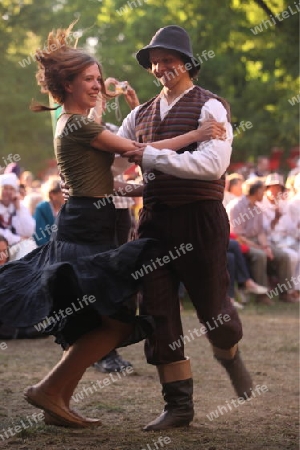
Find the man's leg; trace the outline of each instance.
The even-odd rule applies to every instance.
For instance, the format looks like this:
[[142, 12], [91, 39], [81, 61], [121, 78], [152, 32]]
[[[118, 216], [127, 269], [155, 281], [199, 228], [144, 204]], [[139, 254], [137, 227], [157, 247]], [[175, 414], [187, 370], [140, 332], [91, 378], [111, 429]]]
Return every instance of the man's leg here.
[[242, 337], [242, 326], [236, 310], [232, 304], [227, 294], [229, 279], [227, 267], [228, 220], [224, 208], [216, 202], [199, 202], [185, 211], [185, 216], [189, 218], [189, 222], [197, 225], [197, 227], [189, 227], [190, 233], [186, 237], [193, 246], [193, 250], [182, 256], [173, 263], [185, 286], [196, 310], [199, 320], [206, 328], [208, 338], [213, 347], [214, 356], [225, 368], [230, 378], [236, 392], [239, 397], [251, 396], [252, 380], [241, 359], [237, 344]]
[[[241, 325], [238, 316], [227, 295], [228, 280], [226, 254], [229, 230], [228, 218], [222, 205], [215, 201], [210, 202], [199, 202], [157, 213], [143, 209], [141, 216], [139, 231], [139, 237], [148, 237], [159, 238], [166, 249], [174, 252], [174, 257], [170, 263], [172, 270], [166, 274], [167, 266], [161, 267], [145, 277], [143, 305], [143, 312], [155, 316], [157, 328], [153, 336], [147, 341], [146, 354], [148, 362], [158, 365], [159, 374], [163, 375], [169, 368], [175, 371], [175, 380], [163, 384], [163, 393], [167, 402], [163, 414], [147, 426], [145, 430], [158, 430], [185, 425], [193, 419], [192, 381], [189, 369], [189, 361], [184, 359], [183, 343], [189, 342], [190, 337], [183, 335], [179, 312], [179, 303], [177, 299], [178, 281], [181, 280], [185, 285], [194, 303], [201, 321], [205, 322], [215, 316], [228, 314], [223, 327], [217, 328], [217, 333], [210, 331], [210, 340], [214, 347], [214, 354], [225, 367], [236, 389], [243, 392], [248, 392], [252, 383], [248, 373], [242, 364], [236, 345], [242, 335]], [[207, 286], [211, 289], [214, 297], [212, 303], [211, 294]], [[176, 369], [172, 364], [180, 361]], [[202, 303], [206, 305], [206, 309], [201, 310]], [[201, 288], [204, 295], [198, 295]]]
[[[238, 242], [234, 239], [230, 239], [228, 248], [228, 252], [234, 255], [235, 269], [235, 279], [239, 286], [246, 290], [246, 292], [256, 294], [267, 294], [268, 288], [264, 286], [261, 286], [258, 284], [251, 278], [247, 264]], [[231, 278], [231, 272], [230, 275]]]
[[279, 297], [281, 301], [293, 303], [297, 301], [293, 296], [292, 292], [294, 288], [291, 277], [292, 277], [291, 265], [290, 256], [283, 250], [274, 245], [271, 246], [274, 257], [270, 264], [275, 267], [276, 273], [278, 277], [278, 287], [280, 291], [280, 295]]
[[[228, 250], [229, 253], [234, 255], [234, 257], [236, 265], [236, 274], [235, 272], [236, 281], [240, 284], [245, 283], [246, 280], [250, 278], [249, 270], [248, 269], [242, 253], [240, 249], [239, 243], [235, 240], [234, 239], [230, 239], [229, 241]], [[230, 275], [231, 277], [231, 272]]]
[[142, 238], [147, 237], [158, 239], [161, 244], [161, 255], [153, 254], [152, 260], [156, 266], [148, 270], [143, 279], [143, 289], [140, 310], [141, 314], [151, 315], [155, 322], [155, 331], [145, 342], [145, 353], [148, 363], [156, 365], [162, 387], [162, 393], [166, 403], [164, 410], [160, 416], [148, 424], [143, 430], [148, 431], [153, 430], [157, 431], [175, 427], [188, 425], [192, 420], [194, 415], [193, 402], [193, 383], [189, 358], [185, 360], [184, 351], [185, 338], [183, 332], [180, 314], [180, 304], [178, 296], [178, 291], [180, 279], [171, 269], [170, 262], [164, 263], [162, 258], [168, 255], [169, 245], [168, 241], [171, 235], [170, 229], [174, 223], [174, 218], [170, 217], [171, 211], [165, 208], [159, 211], [144, 208], [141, 212], [138, 230], [138, 237]]
[[[259, 285], [264, 286], [268, 286], [268, 278], [267, 273], [268, 259], [266, 254], [263, 250], [254, 248], [251, 247], [249, 252], [247, 254], [247, 260], [249, 263], [251, 274], [254, 281]], [[272, 305], [273, 303], [271, 299], [265, 294], [256, 295], [256, 302], [267, 305]]]
[[[299, 271], [299, 265], [300, 255], [300, 251], [297, 252], [295, 249], [288, 247], [289, 248], [284, 248], [285, 254], [286, 252], [289, 256], [291, 267], [291, 273], [293, 277], [297, 278], [300, 272]], [[297, 289], [297, 285], [293, 282], [293, 288]]]
[[178, 288], [179, 282], [167, 265], [155, 270], [144, 277], [143, 290], [143, 296], [141, 306], [141, 314], [151, 315], [155, 322], [155, 331], [145, 344], [145, 352], [148, 363], [156, 365], [162, 388], [162, 393], [166, 404], [163, 413], [147, 425], [143, 430], [148, 431], [156, 431], [188, 425], [192, 420], [194, 415], [193, 402], [193, 384], [190, 361], [184, 357], [184, 344], [186, 339], [183, 335], [180, 313], [180, 305], [178, 295]]
[[268, 286], [267, 269], [267, 257], [266, 253], [262, 250], [251, 247], [247, 255], [247, 258], [249, 262], [252, 277], [257, 284], [264, 286]]

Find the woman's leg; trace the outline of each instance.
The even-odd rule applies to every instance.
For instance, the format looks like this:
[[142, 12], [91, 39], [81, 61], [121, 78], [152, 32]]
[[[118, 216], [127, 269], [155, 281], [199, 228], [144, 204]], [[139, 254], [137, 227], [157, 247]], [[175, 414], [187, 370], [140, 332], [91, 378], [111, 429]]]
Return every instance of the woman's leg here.
[[77, 340], [63, 356], [57, 365], [47, 374], [45, 378], [38, 383], [33, 388], [35, 397], [38, 401], [39, 392], [41, 392], [51, 399], [51, 403], [55, 404], [64, 409], [69, 409], [69, 403], [72, 395], [78, 383], [89, 366], [124, 341], [130, 334], [132, 330], [132, 326], [106, 317], [104, 317], [102, 326], [86, 334]]

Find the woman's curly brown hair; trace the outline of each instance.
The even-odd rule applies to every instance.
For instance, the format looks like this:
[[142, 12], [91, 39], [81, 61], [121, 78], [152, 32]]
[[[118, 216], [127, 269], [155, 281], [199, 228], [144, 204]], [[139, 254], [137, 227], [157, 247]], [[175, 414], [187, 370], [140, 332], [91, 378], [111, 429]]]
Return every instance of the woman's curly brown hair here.
[[[72, 35], [71, 31], [78, 19], [71, 23], [67, 29], [59, 29], [51, 31], [48, 36], [44, 49], [37, 49], [35, 55], [38, 66], [38, 70], [36, 74], [37, 81], [41, 88], [41, 93], [50, 93], [56, 103], [62, 105], [66, 98], [66, 92], [65, 87], [66, 83], [70, 82], [79, 74], [90, 65], [97, 64], [101, 75], [101, 91], [105, 96], [106, 92], [102, 74], [102, 70], [98, 61], [93, 57], [81, 49], [73, 48], [69, 44]], [[52, 108], [33, 102], [29, 108], [36, 112], [57, 109]]]

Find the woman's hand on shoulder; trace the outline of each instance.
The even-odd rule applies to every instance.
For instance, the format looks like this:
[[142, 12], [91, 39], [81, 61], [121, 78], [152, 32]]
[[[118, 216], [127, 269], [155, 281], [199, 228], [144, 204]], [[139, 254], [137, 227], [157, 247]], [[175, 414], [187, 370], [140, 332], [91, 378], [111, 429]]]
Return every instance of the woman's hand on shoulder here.
[[226, 130], [223, 122], [218, 122], [213, 118], [212, 117], [202, 122], [196, 131], [195, 137], [196, 135], [197, 137], [197, 142], [202, 142], [214, 139], [225, 140], [226, 140]]

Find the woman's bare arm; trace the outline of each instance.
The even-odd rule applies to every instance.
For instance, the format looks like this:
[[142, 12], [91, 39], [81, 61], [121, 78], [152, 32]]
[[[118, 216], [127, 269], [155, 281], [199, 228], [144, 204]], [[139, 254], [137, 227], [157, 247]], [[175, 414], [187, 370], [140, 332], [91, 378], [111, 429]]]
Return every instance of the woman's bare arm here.
[[91, 146], [100, 150], [105, 151], [111, 153], [117, 153], [122, 154], [129, 151], [132, 151], [145, 147], [145, 144], [140, 144], [136, 142], [130, 140], [116, 135], [108, 130], [104, 130], [95, 137], [91, 143]]
[[[215, 138], [226, 139], [226, 133], [223, 124], [212, 119], [206, 121], [197, 129], [173, 138], [155, 142], [148, 144], [155, 148], [160, 149], [168, 149], [176, 151], [195, 142], [200, 142]], [[145, 144], [141, 144], [116, 135], [107, 130], [105, 130], [97, 135], [91, 143], [91, 145], [95, 148], [112, 153], [117, 153], [121, 154], [141, 148], [145, 147]]]
[[226, 132], [223, 124], [213, 119], [208, 119], [210, 120], [205, 121], [202, 125], [195, 130], [173, 138], [150, 143], [148, 144], [157, 149], [167, 149], [176, 151], [191, 144], [195, 142], [201, 142], [206, 141], [212, 139], [218, 138], [222, 140], [226, 139]]

